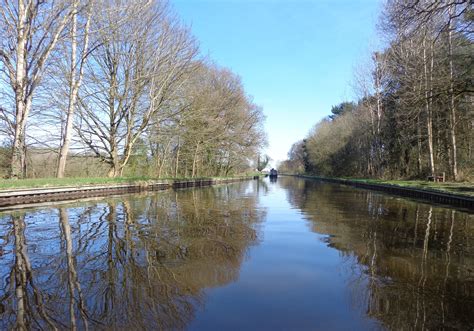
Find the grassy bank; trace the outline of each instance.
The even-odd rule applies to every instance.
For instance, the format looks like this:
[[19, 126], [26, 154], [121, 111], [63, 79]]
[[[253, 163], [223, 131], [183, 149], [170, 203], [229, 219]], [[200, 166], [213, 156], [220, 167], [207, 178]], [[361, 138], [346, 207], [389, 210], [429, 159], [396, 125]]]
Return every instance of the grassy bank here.
[[[190, 178], [173, 178], [169, 177], [165, 178], [143, 177], [128, 177], [106, 178], [102, 177], [98, 178], [85, 178], [73, 177], [71, 178], [49, 178], [21, 179], [17, 180], [5, 179], [0, 180], [0, 190], [31, 188], [41, 188], [52, 187], [73, 186], [96, 185], [118, 184], [135, 183], [143, 183], [153, 181], [158, 181], [163, 180], [163, 181], [199, 179], [211, 178], [215, 179], [227, 177], [212, 177]], [[228, 177], [252, 176], [257, 175], [253, 173], [243, 174]]]
[[[402, 187], [407, 187], [429, 191], [434, 191], [453, 194], [465, 196], [474, 197], [474, 183], [470, 182], [446, 182], [442, 183], [425, 181], [419, 180], [392, 180], [372, 179], [356, 178], [344, 177], [339, 179], [348, 180], [356, 182], [359, 182], [371, 184], [377, 184], [394, 185]], [[309, 176], [307, 177], [322, 178], [319, 176]]]
[[403, 187], [410, 187], [418, 189], [429, 190], [474, 197], [474, 183], [466, 182], [433, 182], [418, 180], [385, 180], [367, 179], [363, 179], [345, 178], [355, 181], [378, 184], [384, 184], [395, 185]]

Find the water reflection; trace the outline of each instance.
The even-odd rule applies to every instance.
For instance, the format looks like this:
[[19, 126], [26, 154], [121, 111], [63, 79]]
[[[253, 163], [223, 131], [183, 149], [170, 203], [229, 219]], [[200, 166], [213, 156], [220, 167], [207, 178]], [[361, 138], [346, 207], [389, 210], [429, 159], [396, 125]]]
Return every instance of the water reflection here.
[[62, 206], [58, 208], [18, 211], [0, 216], [0, 329], [100, 329], [104, 328], [165, 329], [182, 329], [188, 324], [203, 301], [203, 289], [223, 285], [238, 279], [240, 266], [250, 246], [257, 243], [258, 225], [265, 215], [265, 211], [258, 207], [257, 195], [253, 193], [254, 187], [246, 183], [202, 189], [162, 192], [155, 194], [128, 196], [104, 200], [98, 203], [86, 203]]
[[474, 327], [474, 216], [464, 212], [411, 201], [369, 191], [281, 176], [274, 184], [268, 179], [224, 186], [124, 196], [89, 202], [63, 204], [56, 208], [21, 210], [0, 214], [0, 329], [215, 329], [252, 329], [263, 330], [286, 329], [332, 330], [381, 328], [392, 329], [468, 329]]
[[327, 235], [327, 245], [338, 250], [346, 263], [344, 271], [351, 274], [348, 285], [355, 304], [363, 308], [367, 315], [378, 320], [388, 329], [471, 329], [474, 324], [474, 216], [467, 213], [410, 201], [373, 192], [318, 182], [281, 178], [278, 183], [286, 189], [288, 201], [303, 212], [314, 232]]

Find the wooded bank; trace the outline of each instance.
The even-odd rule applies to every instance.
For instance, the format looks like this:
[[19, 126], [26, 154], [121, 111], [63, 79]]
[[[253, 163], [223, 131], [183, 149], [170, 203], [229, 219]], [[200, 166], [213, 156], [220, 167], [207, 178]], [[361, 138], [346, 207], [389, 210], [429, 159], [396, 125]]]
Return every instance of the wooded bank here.
[[341, 101], [328, 110], [329, 115], [315, 124], [314, 128], [301, 141], [295, 142], [288, 154], [288, 159], [280, 167], [282, 171], [313, 174], [330, 177], [357, 177], [381, 179], [424, 179], [444, 173], [449, 181], [474, 181], [474, 62], [474, 12], [471, 1], [427, 1], [387, 0], [380, 14], [378, 25], [381, 47], [373, 51], [354, 73], [354, 99]]

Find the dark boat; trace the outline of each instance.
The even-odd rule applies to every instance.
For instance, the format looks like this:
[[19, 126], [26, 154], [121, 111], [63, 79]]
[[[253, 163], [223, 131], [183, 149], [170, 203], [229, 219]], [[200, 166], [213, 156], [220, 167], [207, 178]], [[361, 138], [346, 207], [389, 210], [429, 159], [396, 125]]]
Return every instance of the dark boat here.
[[269, 176], [275, 178], [279, 175], [278, 174], [277, 170], [276, 170], [272, 168], [270, 171], [270, 172]]

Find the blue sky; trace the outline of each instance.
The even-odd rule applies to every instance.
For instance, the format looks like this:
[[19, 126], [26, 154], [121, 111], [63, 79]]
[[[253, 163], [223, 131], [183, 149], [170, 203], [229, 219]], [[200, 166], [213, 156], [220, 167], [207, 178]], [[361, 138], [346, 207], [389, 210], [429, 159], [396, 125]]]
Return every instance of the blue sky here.
[[241, 77], [247, 93], [253, 96], [256, 103], [262, 106], [267, 117], [265, 125], [269, 141], [267, 152], [275, 162], [284, 159], [292, 143], [304, 137], [315, 123], [329, 114], [332, 105], [355, 98], [351, 83], [355, 67], [366, 60], [377, 41], [376, 24], [381, 5], [380, 0], [226, 0], [171, 0], [172, 6], [182, 20], [191, 27], [193, 33], [200, 42], [201, 51], [218, 64], [229, 68]]

